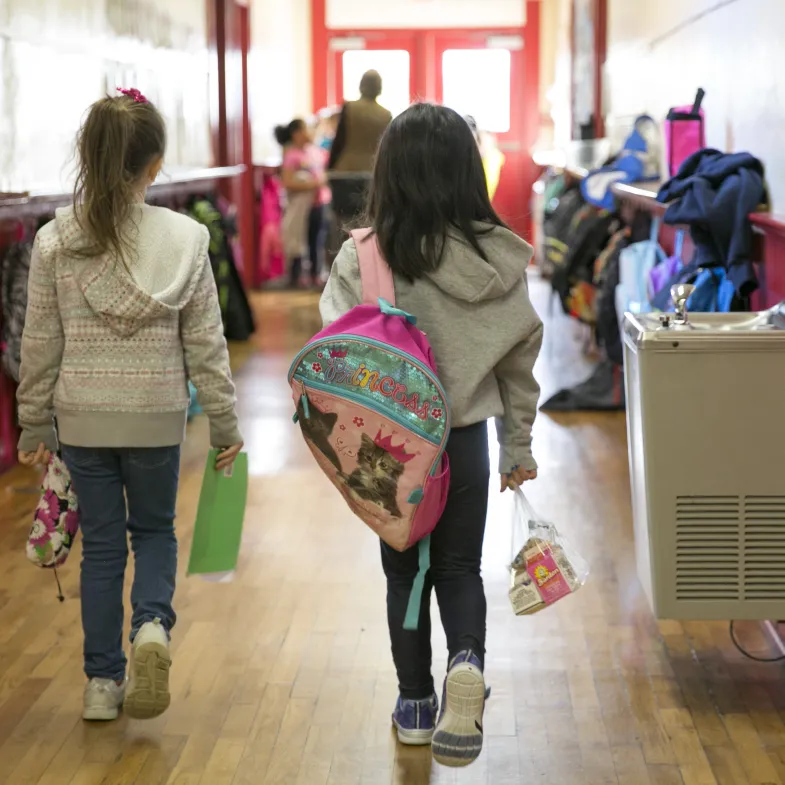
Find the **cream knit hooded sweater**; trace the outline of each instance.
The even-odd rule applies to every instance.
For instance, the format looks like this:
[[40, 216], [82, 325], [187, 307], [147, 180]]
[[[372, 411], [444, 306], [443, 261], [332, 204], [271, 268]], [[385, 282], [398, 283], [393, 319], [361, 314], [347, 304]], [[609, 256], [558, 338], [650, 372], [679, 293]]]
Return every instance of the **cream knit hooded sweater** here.
[[112, 254], [85, 260], [66, 251], [81, 242], [81, 232], [72, 207], [58, 210], [55, 219], [40, 230], [34, 244], [28, 288], [28, 304], [22, 347], [21, 378], [17, 397], [21, 436], [18, 449], [32, 452], [42, 443], [54, 450], [58, 443], [82, 447], [163, 447], [183, 442], [189, 402], [188, 379], [197, 387], [199, 401], [210, 420], [212, 446], [227, 447], [241, 442], [235, 410], [235, 396], [215, 283], [208, 257], [208, 230], [185, 215], [141, 204], [133, 206], [132, 257], [124, 267]]

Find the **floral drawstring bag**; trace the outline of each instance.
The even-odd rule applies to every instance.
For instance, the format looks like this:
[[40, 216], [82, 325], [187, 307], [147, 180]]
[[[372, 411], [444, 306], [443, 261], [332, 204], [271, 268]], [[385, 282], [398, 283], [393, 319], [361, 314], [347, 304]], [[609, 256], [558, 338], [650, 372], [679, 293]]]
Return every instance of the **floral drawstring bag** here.
[[76, 536], [79, 524], [79, 513], [77, 499], [67, 467], [59, 456], [53, 453], [43, 480], [39, 502], [34, 514], [33, 524], [28, 539], [26, 550], [27, 558], [35, 565], [44, 568], [56, 568], [62, 565], [67, 558]]

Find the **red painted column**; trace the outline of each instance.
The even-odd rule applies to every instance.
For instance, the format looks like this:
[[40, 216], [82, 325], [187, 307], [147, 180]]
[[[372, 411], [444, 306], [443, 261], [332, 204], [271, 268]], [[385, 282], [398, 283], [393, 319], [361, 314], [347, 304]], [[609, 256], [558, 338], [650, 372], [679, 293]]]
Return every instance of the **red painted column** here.
[[247, 170], [243, 175], [222, 182], [222, 193], [236, 208], [240, 243], [242, 253], [244, 284], [251, 287], [257, 251], [256, 235], [254, 228], [255, 199], [249, 103], [247, 58], [250, 47], [250, 15], [248, 6], [233, 0], [211, 0], [208, 4], [208, 32], [212, 57], [210, 72], [211, 86], [211, 113], [213, 129], [214, 165], [220, 167], [244, 164]]
[[527, 0], [526, 5], [526, 24], [524, 32], [524, 99], [525, 114], [524, 118], [525, 142], [528, 148], [533, 146], [537, 139], [539, 131], [540, 113], [539, 107], [540, 101], [539, 91], [540, 87], [540, 4], [539, 0]]
[[316, 112], [328, 105], [328, 34], [326, 24], [326, 0], [311, 0], [311, 21], [312, 79], [312, 93], [313, 111]]
[[[526, 25], [524, 31], [524, 93], [523, 142], [526, 155], [522, 186], [528, 200], [533, 187], [539, 175], [539, 169], [534, 163], [530, 152], [537, 140], [539, 134], [540, 114], [540, 0], [527, 0], [526, 5]], [[530, 211], [527, 211], [524, 227], [524, 238], [532, 241], [532, 231]]]

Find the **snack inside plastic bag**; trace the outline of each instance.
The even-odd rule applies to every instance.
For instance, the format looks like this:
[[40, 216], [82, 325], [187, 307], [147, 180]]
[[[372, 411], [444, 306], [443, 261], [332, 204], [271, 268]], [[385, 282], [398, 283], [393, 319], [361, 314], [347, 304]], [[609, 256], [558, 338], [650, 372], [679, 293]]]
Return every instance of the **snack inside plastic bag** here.
[[531, 615], [576, 591], [586, 582], [589, 572], [588, 564], [559, 533], [552, 523], [539, 518], [527, 500], [522, 490], [515, 491], [515, 506], [512, 531], [509, 596], [515, 615]]

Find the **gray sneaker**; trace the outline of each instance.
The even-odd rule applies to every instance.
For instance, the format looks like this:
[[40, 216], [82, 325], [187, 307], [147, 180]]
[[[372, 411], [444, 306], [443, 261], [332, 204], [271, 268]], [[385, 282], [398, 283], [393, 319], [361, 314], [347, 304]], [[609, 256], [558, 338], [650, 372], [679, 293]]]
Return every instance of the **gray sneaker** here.
[[486, 688], [480, 661], [470, 650], [458, 654], [450, 664], [444, 684], [441, 706], [441, 712], [432, 740], [432, 751], [434, 760], [443, 765], [451, 767], [467, 766], [479, 757], [483, 742], [483, 716], [486, 697]]

